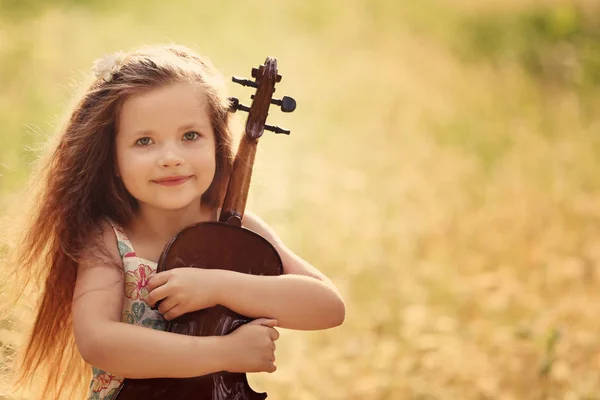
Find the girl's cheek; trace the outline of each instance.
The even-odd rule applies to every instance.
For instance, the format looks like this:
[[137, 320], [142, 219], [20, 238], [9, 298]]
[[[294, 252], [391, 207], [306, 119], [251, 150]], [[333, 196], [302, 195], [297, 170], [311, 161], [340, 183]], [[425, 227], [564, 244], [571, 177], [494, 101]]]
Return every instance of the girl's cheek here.
[[147, 167], [156, 164], [156, 159], [152, 154], [148, 153], [143, 154], [139, 153], [133, 153], [127, 161], [129, 168], [135, 170], [141, 167]]

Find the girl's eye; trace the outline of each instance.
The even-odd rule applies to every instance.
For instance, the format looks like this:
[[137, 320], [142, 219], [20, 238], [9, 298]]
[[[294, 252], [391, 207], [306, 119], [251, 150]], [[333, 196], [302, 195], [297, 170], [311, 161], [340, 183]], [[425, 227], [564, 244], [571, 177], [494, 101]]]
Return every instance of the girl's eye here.
[[151, 139], [148, 137], [144, 137], [139, 139], [136, 141], [136, 144], [142, 146], [146, 146], [150, 144], [151, 143]]
[[193, 140], [197, 139], [200, 135], [197, 132], [191, 131], [184, 134], [184, 139], [187, 140]]

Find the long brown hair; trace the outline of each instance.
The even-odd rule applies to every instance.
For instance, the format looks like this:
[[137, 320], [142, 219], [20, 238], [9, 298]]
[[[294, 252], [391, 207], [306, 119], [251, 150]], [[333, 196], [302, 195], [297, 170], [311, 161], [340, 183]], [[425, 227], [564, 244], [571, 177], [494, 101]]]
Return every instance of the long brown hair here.
[[76, 348], [72, 331], [71, 305], [78, 262], [89, 237], [99, 231], [101, 218], [107, 217], [126, 227], [136, 213], [137, 203], [117, 177], [115, 158], [115, 139], [119, 112], [124, 101], [131, 95], [176, 82], [189, 82], [202, 85], [209, 100], [209, 113], [215, 134], [216, 152], [216, 171], [212, 184], [202, 198], [202, 203], [212, 207], [219, 207], [225, 192], [233, 158], [232, 141], [229, 124], [228, 101], [224, 94], [224, 82], [209, 61], [182, 46], [168, 45], [141, 48], [126, 54], [121, 64], [108, 82], [101, 77], [95, 80], [78, 101], [45, 158], [41, 162], [39, 172], [30, 179], [36, 189], [31, 217], [17, 246], [16, 259], [22, 288], [33, 283], [40, 291], [37, 313], [23, 354], [17, 385], [21, 387], [34, 380], [43, 382], [42, 399], [65, 399], [75, 395], [81, 396], [85, 387], [82, 381], [91, 377], [90, 372]]

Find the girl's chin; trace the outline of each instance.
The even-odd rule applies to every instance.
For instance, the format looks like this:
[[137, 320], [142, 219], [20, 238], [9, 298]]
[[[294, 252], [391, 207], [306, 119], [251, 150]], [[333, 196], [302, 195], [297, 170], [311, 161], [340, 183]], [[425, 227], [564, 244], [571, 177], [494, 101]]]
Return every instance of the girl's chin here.
[[165, 199], [164, 201], [160, 201], [160, 199], [153, 199], [149, 201], [142, 203], [156, 210], [161, 210], [166, 212], [185, 211], [193, 208], [199, 211], [201, 202], [201, 197], [195, 197], [187, 200], [181, 199], [181, 197], [175, 195], [170, 199]]

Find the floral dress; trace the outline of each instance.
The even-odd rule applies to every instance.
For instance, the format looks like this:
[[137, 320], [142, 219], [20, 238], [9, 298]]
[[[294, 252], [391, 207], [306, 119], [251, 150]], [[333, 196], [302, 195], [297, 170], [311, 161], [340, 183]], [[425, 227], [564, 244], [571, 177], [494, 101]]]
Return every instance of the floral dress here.
[[[149, 275], [158, 268], [156, 263], [137, 257], [130, 242], [122, 228], [109, 220], [115, 232], [120, 256], [123, 262], [125, 276], [124, 289], [124, 300], [122, 318], [122, 322], [131, 324], [140, 325], [159, 330], [165, 330], [166, 322], [160, 313], [151, 309], [144, 301], [148, 294], [146, 287]], [[93, 376], [89, 388], [87, 400], [112, 400], [124, 378], [113, 375], [108, 372], [92, 367]]]

